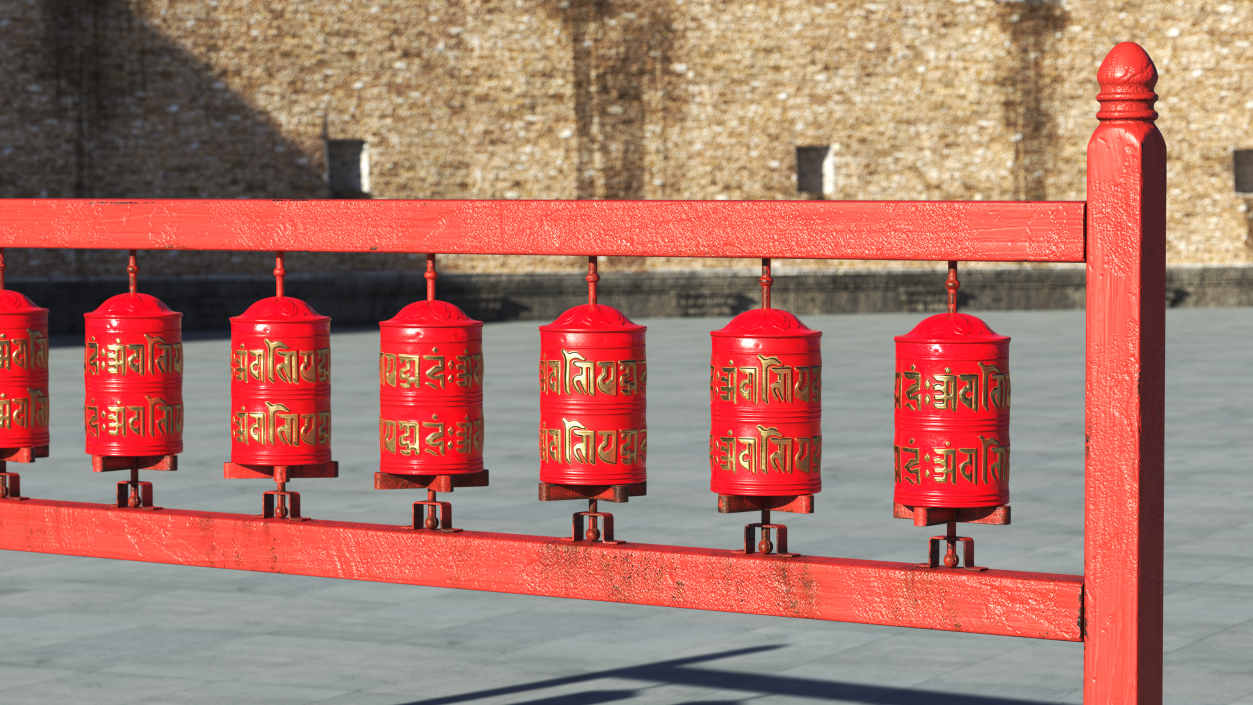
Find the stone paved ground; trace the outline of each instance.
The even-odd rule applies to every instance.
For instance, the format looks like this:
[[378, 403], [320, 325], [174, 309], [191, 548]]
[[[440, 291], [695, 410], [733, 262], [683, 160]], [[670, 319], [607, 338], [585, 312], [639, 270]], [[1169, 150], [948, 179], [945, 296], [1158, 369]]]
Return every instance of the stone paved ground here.
[[[377, 584], [4, 552], [0, 556], [0, 703], [78, 703], [277, 703], [442, 704], [849, 703], [1019, 705], [1038, 702], [1080, 702], [1082, 645]], [[1167, 458], [1165, 691], [1174, 703], [1253, 703], [1253, 476], [1248, 470], [1247, 430], [1253, 417], [1252, 309], [1193, 309], [1169, 313]], [[1082, 311], [986, 314], [994, 329], [1013, 336], [1014, 526], [973, 528], [981, 565], [1078, 574], [1082, 567]], [[904, 561], [921, 559], [928, 530], [890, 518], [891, 336], [908, 330], [920, 315], [809, 316], [807, 323], [824, 331], [826, 484], [814, 516], [789, 517], [795, 549], [805, 553]], [[717, 514], [706, 471], [708, 331], [724, 319], [650, 320], [650, 495], [615, 509], [621, 535], [630, 540], [732, 548], [744, 518]], [[537, 401], [533, 380], [539, 335], [531, 322], [486, 326], [489, 487], [455, 493], [458, 524], [468, 528], [556, 535], [567, 529], [572, 505], [535, 502]], [[374, 491], [377, 333], [363, 330], [334, 336], [336, 453], [343, 469], [340, 479], [297, 481], [309, 516], [403, 524], [412, 494]], [[227, 452], [227, 341], [210, 338], [187, 344], [187, 448], [179, 473], [155, 477], [158, 504], [248, 514], [258, 510], [263, 483], [222, 480], [220, 463]], [[117, 477], [90, 474], [82, 450], [80, 349], [71, 341], [52, 352], [54, 456], [22, 471], [25, 495], [105, 502]]]

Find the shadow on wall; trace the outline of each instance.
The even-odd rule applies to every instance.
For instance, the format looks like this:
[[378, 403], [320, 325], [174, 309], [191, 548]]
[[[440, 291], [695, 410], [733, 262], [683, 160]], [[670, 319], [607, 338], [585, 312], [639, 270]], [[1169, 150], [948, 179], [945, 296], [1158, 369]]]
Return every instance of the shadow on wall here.
[[1004, 111], [1006, 125], [1015, 142], [1013, 200], [1048, 200], [1046, 175], [1052, 172], [1054, 147], [1057, 139], [1057, 127], [1048, 103], [1052, 100], [1056, 82], [1048, 72], [1045, 57], [1054, 50], [1057, 33], [1065, 29], [1068, 14], [1061, 5], [1051, 0], [1026, 0], [1021, 2], [999, 3], [999, 10], [1004, 31], [1011, 39], [1012, 50], [1001, 81], [1005, 96]]
[[[41, 163], [44, 176], [36, 183], [14, 176], [26, 170], [0, 171], [0, 197], [157, 198], [326, 198], [322, 154], [307, 154], [285, 138], [275, 121], [230, 90], [210, 66], [147, 26], [126, 0], [44, 0], [26, 11], [25, 32], [13, 32], [14, 41], [25, 41], [24, 74], [37, 98], [8, 109], [25, 112], [15, 121], [38, 125], [39, 130], [9, 131], [11, 160]], [[125, 253], [85, 250], [10, 250], [9, 273], [18, 276], [89, 277], [124, 274]], [[263, 272], [273, 268], [272, 256], [264, 253], [166, 253], [149, 256], [145, 272], [169, 271], [187, 273]], [[339, 266], [352, 266], [352, 256], [341, 260]]]
[[670, 92], [661, 90], [673, 72], [668, 71], [675, 33], [668, 3], [652, 0], [549, 0], [543, 7], [563, 19], [572, 41], [576, 123], [578, 144], [577, 199], [644, 199], [649, 168], [646, 162], [646, 129], [650, 90], [667, 96]]

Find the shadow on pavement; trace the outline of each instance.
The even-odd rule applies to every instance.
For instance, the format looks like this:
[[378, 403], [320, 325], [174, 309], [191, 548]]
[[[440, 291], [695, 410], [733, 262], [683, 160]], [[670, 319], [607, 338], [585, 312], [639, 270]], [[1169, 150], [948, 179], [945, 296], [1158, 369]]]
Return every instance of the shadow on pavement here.
[[[765, 676], [691, 667], [695, 664], [774, 650], [783, 646], [775, 645], [733, 650], [699, 656], [594, 672], [454, 695], [411, 701], [397, 705], [451, 705], [609, 679], [632, 680], [659, 685], [675, 685], [744, 692], [747, 700], [769, 694], [820, 700], [900, 705], [1043, 705], [1043, 701], [993, 697], [925, 690], [868, 685], [783, 676]], [[525, 705], [591, 705], [628, 700], [642, 694], [650, 685], [635, 689], [599, 689], [519, 701]], [[741, 700], [701, 701], [706, 705], [734, 705]]]

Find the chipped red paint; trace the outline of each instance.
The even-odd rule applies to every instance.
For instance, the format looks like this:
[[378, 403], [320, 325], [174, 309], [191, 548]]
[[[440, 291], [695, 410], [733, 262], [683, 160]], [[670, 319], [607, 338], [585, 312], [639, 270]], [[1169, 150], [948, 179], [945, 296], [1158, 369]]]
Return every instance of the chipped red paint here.
[[791, 201], [516, 201], [312, 200], [308, 201], [0, 199], [0, 247], [45, 247], [240, 250], [368, 251], [503, 254], [592, 253], [617, 256], [741, 257], [1082, 262], [1084, 257], [1084, 206], [1083, 202]]
[[1085, 703], [1153, 705], [1162, 700], [1164, 346], [1166, 145], [1153, 122], [1157, 71], [1142, 47], [1124, 42], [1110, 52], [1099, 69], [1101, 122], [1088, 144], [1089, 260], [1087, 265], [1085, 543], [1086, 598]]
[[93, 504], [31, 500], [19, 502], [0, 501], [0, 549], [106, 558], [662, 606], [1074, 641], [1079, 640], [1081, 577], [993, 570], [982, 573], [919, 569], [911, 564], [818, 557], [777, 558], [723, 550], [636, 544], [607, 545], [597, 542], [468, 531], [450, 534], [399, 527], [341, 522], [264, 520], [242, 515], [164, 509], [160, 511], [109, 509]]

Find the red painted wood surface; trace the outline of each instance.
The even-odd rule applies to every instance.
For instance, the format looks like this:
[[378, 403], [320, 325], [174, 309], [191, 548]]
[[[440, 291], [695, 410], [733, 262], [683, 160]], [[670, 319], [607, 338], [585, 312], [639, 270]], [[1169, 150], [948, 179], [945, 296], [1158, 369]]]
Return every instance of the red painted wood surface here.
[[1082, 577], [1002, 571], [928, 570], [910, 564], [814, 557], [788, 558], [749, 556], [734, 551], [636, 544], [604, 545], [542, 537], [474, 532], [447, 534], [389, 526], [326, 521], [263, 520], [244, 515], [171, 510], [111, 509], [103, 505], [35, 500], [0, 500], [0, 549], [536, 595], [615, 602], [1074, 641], [1079, 639]]
[[0, 199], [0, 247], [326, 251], [709, 257], [1081, 262], [1084, 258], [1084, 206], [1083, 202], [663, 201], [310, 200], [306, 201], [240, 200], [140, 200]]
[[1162, 701], [1164, 343], [1166, 146], [1153, 121], [1157, 71], [1143, 48], [1124, 42], [1110, 52], [1099, 70], [1101, 122], [1088, 145], [1089, 242], [1087, 276], [1085, 559], [1086, 589], [1085, 702], [1106, 705], [1154, 705]]

